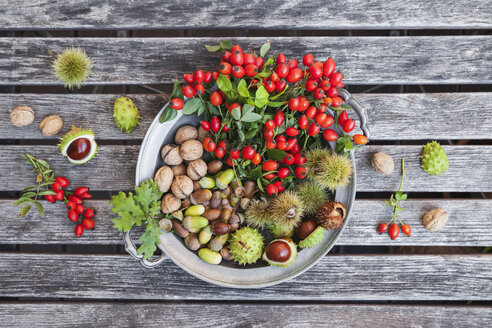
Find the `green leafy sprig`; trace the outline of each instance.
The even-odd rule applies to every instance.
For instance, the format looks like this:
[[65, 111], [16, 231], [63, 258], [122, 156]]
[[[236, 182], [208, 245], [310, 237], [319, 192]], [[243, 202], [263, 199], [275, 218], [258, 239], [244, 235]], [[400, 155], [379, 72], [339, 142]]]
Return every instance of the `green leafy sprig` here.
[[21, 209], [18, 217], [22, 217], [28, 214], [34, 204], [41, 217], [44, 212], [44, 207], [38, 200], [39, 197], [49, 195], [55, 195], [56, 193], [49, 188], [55, 181], [55, 174], [48, 163], [44, 160], [35, 158], [35, 157], [29, 154], [23, 154], [22, 157], [27, 161], [25, 162], [34, 166], [34, 171], [38, 173], [36, 179], [37, 185], [29, 186], [23, 189], [23, 193], [19, 199], [14, 202], [14, 205], [24, 205]]
[[139, 186], [135, 186], [135, 196], [131, 191], [127, 195], [121, 191], [112, 197], [109, 203], [114, 207], [110, 210], [119, 215], [119, 218], [113, 218], [114, 228], [120, 231], [125, 232], [130, 231], [134, 225], [138, 226], [145, 225], [146, 230], [138, 240], [143, 244], [137, 249], [138, 254], [143, 254], [145, 259], [150, 259], [153, 255], [157, 248], [156, 245], [160, 240], [161, 230], [158, 222], [162, 217], [160, 210], [160, 200], [163, 194], [154, 180], [150, 179], [145, 181]]
[[393, 215], [390, 221], [389, 220], [390, 223], [397, 220], [398, 219], [403, 224], [402, 220], [398, 215], [398, 213], [403, 211], [403, 209], [400, 205], [400, 202], [406, 200], [407, 198], [407, 194], [405, 194], [401, 191], [405, 175], [405, 173], [404, 158], [403, 157], [401, 162], [402, 170], [402, 174], [400, 183], [398, 191], [394, 194], [391, 195], [390, 200], [385, 202], [385, 204], [389, 207], [393, 208]]

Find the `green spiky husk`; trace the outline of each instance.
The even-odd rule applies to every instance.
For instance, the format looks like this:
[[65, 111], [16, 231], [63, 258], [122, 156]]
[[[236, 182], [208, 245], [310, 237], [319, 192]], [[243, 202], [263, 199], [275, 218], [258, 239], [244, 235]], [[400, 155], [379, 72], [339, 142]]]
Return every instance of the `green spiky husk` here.
[[242, 265], [251, 264], [255, 263], [262, 255], [263, 245], [263, 237], [258, 230], [251, 228], [246, 226], [239, 229], [232, 234], [229, 243], [229, 249], [234, 260], [235, 261]]
[[245, 215], [245, 220], [248, 225], [254, 228], [263, 228], [273, 220], [268, 210], [268, 202], [261, 200], [251, 200], [246, 210]]
[[[281, 264], [269, 261], [266, 255], [266, 252], [264, 252], [262, 257], [269, 265], [274, 266], [281, 268], [284, 268], [288, 266], [293, 263], [297, 255], [297, 245], [289, 238], [278, 238], [282, 239], [288, 243], [291, 247], [291, 255], [290, 259], [286, 262]], [[278, 239], [276, 239], [271, 242], [277, 241]]]
[[449, 167], [449, 163], [448, 158], [446, 153], [442, 147], [438, 142], [435, 141], [428, 143], [423, 147], [423, 151], [421, 157], [421, 166], [425, 172], [431, 175], [439, 175], [447, 171]]
[[295, 227], [291, 226], [287, 226], [287, 227], [273, 223], [274, 224], [270, 224], [266, 227], [271, 236], [276, 239], [283, 238], [289, 238], [293, 236]]
[[299, 224], [304, 213], [304, 206], [301, 200], [294, 192], [290, 191], [285, 191], [269, 201], [269, 211], [274, 222], [276, 224], [280, 226], [284, 229], [288, 229], [295, 228]]
[[130, 133], [138, 126], [140, 118], [140, 114], [138, 109], [134, 102], [130, 98], [126, 97], [120, 97], [115, 100], [114, 105], [114, 112], [113, 116], [116, 124], [119, 130], [125, 133]]
[[323, 227], [319, 226], [308, 236], [308, 237], [301, 241], [298, 244], [300, 248], [309, 248], [314, 247], [322, 241], [324, 237], [326, 231]]
[[295, 193], [298, 195], [304, 206], [304, 210], [305, 214], [314, 214], [321, 205], [323, 205], [328, 198], [328, 193], [317, 183], [313, 181], [305, 181], [297, 186]]
[[[73, 126], [72, 125], [72, 129], [68, 132], [60, 137], [58, 145], [57, 145], [60, 150], [61, 151], [63, 156], [67, 155], [63, 154], [63, 150], [70, 142], [76, 138], [84, 136], [91, 136], [95, 139], [95, 135], [92, 130], [88, 129], [84, 129]], [[98, 150], [96, 142], [95, 145], [95, 150], [93, 154], [90, 158], [88, 158], [82, 163], [77, 163], [79, 164], [83, 164], [87, 162], [91, 159], [96, 155]], [[69, 159], [73, 164], [73, 161]]]
[[308, 151], [306, 154], [306, 161], [305, 165], [310, 175], [316, 173], [320, 163], [325, 161], [331, 154], [330, 150], [322, 147], [318, 147]]
[[63, 50], [56, 58], [53, 63], [52, 66], [54, 70], [54, 74], [57, 79], [63, 82], [65, 86], [72, 90], [75, 87], [80, 88], [83, 82], [85, 82], [91, 73], [92, 63], [85, 51], [79, 48], [72, 47]]
[[334, 153], [329, 156], [322, 162], [318, 163], [318, 168], [310, 175], [311, 179], [317, 183], [322, 187], [327, 188], [333, 191], [340, 187], [346, 186], [349, 183], [353, 170], [351, 162], [346, 156], [339, 154]]

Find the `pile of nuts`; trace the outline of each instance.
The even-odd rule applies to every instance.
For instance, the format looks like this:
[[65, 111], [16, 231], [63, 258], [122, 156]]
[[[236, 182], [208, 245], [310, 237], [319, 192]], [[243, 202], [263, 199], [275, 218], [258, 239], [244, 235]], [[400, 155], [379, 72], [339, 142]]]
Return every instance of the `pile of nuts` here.
[[[170, 215], [172, 219], [165, 218], [160, 221], [160, 226], [168, 232], [172, 230], [183, 239], [186, 246], [191, 250], [195, 251], [202, 248], [206, 248], [225, 260], [233, 260], [226, 245], [228, 234], [237, 230], [244, 221], [244, 215], [235, 210], [239, 208], [245, 209], [256, 190], [256, 184], [251, 181], [244, 182], [244, 187], [240, 180], [236, 179], [232, 169], [222, 170], [223, 163], [219, 160], [212, 160], [207, 165], [202, 158], [203, 152], [203, 144], [197, 139], [203, 136], [203, 131], [198, 131], [194, 126], [186, 125], [178, 130], [175, 136], [175, 144], [167, 144], [162, 148], [161, 156], [165, 164], [156, 171], [154, 179], [165, 194], [162, 199], [161, 208], [162, 212]], [[201, 258], [208, 262], [206, 257]]]

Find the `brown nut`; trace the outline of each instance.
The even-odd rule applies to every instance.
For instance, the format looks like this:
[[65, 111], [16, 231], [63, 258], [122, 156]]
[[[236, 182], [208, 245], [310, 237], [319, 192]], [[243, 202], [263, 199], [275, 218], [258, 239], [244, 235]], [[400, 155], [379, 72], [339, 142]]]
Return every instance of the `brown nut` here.
[[199, 181], [194, 181], [193, 184], [193, 191], [197, 191], [202, 189], [201, 185], [200, 185]]
[[436, 208], [426, 212], [422, 220], [423, 223], [426, 229], [430, 231], [436, 231], [440, 230], [445, 226], [447, 222], [449, 217], [447, 212], [445, 212], [445, 210], [441, 208]]
[[167, 165], [179, 165], [183, 162], [183, 158], [180, 155], [180, 147], [176, 145], [172, 144], [169, 144], [164, 146], [161, 152], [161, 156], [164, 161]]
[[169, 191], [170, 188], [173, 181], [174, 175], [172, 169], [168, 166], [162, 166], [155, 174], [154, 179], [157, 183], [161, 192], [165, 193]]
[[208, 189], [202, 189], [192, 193], [190, 197], [190, 201], [195, 205], [200, 204], [202, 204], [207, 201], [211, 199], [212, 195], [212, 192]]
[[227, 261], [232, 261], [233, 259], [232, 255], [228, 247], [223, 247], [220, 251], [219, 253], [221, 254], [223, 259]]
[[207, 174], [207, 165], [202, 159], [198, 159], [193, 161], [192, 161], [188, 164], [187, 171], [187, 175], [193, 180], [199, 180], [199, 179]]
[[309, 236], [318, 226], [318, 225], [315, 220], [311, 218], [301, 222], [295, 229], [295, 233], [297, 237], [301, 240], [303, 240]]
[[55, 135], [59, 133], [63, 127], [63, 121], [61, 117], [56, 115], [51, 115], [46, 117], [41, 121], [40, 126], [41, 133], [46, 136], [51, 136]]
[[252, 181], [247, 181], [244, 183], [245, 193], [244, 197], [248, 198], [252, 198], [252, 197], [256, 191], [256, 183]]
[[230, 194], [231, 196], [232, 190], [230, 186], [228, 186], [223, 190], [221, 191], [223, 200], [224, 198], [228, 198], [229, 196]]
[[222, 167], [223, 167], [223, 163], [219, 160], [212, 160], [212, 161], [208, 163], [208, 173], [214, 175], [220, 171], [221, 171]]
[[224, 207], [221, 212], [220, 219], [224, 221], [228, 221], [230, 219], [232, 212], [232, 208], [229, 206], [225, 207]]
[[31, 108], [27, 106], [19, 106], [15, 108], [14, 108], [10, 114], [9, 116], [11, 124], [17, 127], [23, 127], [29, 125], [34, 122], [35, 115], [34, 110]]
[[198, 140], [202, 143], [205, 138], [210, 136], [210, 132], [205, 130], [200, 126], [198, 129]]
[[176, 197], [180, 199], [184, 199], [190, 195], [193, 191], [193, 184], [192, 180], [188, 177], [184, 175], [182, 175], [174, 178], [174, 180], [171, 186], [171, 189], [173, 193]]
[[185, 175], [186, 175], [186, 169], [187, 169], [185, 164], [179, 164], [181, 165], [176, 165], [171, 167], [174, 176]]
[[191, 203], [188, 197], [186, 198], [181, 200], [181, 205], [180, 209], [182, 210], [186, 210], [187, 208], [191, 206]]
[[176, 234], [182, 238], [184, 238], [188, 236], [189, 235], [189, 231], [184, 228], [180, 222], [176, 220], [172, 220], [172, 226], [173, 230]]
[[186, 140], [180, 147], [180, 151], [179, 153], [182, 158], [187, 161], [193, 161], [202, 157], [203, 153], [203, 147], [202, 143], [197, 140]]
[[198, 239], [196, 235], [192, 233], [190, 233], [184, 238], [184, 242], [185, 244], [189, 249], [194, 251], [200, 248], [201, 244]]
[[179, 128], [175, 135], [175, 142], [178, 146], [182, 144], [186, 141], [192, 139], [197, 139], [198, 137], [198, 132], [196, 128], [190, 125], [186, 125]]
[[210, 201], [210, 207], [214, 209], [218, 209], [220, 207], [222, 199], [220, 191], [214, 191], [212, 195], [212, 197]]
[[231, 217], [228, 222], [230, 226], [230, 231], [232, 232], [238, 229], [241, 221], [240, 217], [237, 213], [233, 213]]
[[210, 208], [212, 209], [208, 209], [201, 215], [206, 218], [210, 221], [213, 221], [219, 219], [221, 212], [221, 210], [219, 209], [214, 209]]
[[373, 156], [371, 160], [371, 164], [374, 170], [379, 173], [383, 175], [388, 175], [392, 173], [394, 169], [394, 162], [391, 156], [388, 155], [382, 152], [378, 152], [373, 155]]
[[244, 187], [240, 186], [236, 186], [238, 187], [235, 187], [234, 191], [234, 195], [239, 198], [240, 198], [244, 197], [246, 192]]
[[230, 232], [230, 227], [228, 223], [223, 221], [217, 220], [212, 222], [211, 222], [210, 226], [212, 233], [213, 234], [217, 236], [224, 235]]
[[172, 213], [180, 209], [181, 204], [180, 200], [170, 193], [167, 193], [163, 198], [161, 202], [161, 209], [163, 213], [168, 214]]

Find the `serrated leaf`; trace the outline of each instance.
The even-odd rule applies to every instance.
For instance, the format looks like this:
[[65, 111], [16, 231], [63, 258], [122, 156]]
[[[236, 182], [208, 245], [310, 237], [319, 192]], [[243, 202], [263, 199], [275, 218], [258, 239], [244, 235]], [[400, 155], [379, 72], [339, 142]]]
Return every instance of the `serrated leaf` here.
[[241, 117], [241, 121], [246, 122], [253, 122], [261, 120], [262, 116], [258, 114], [253, 112], [249, 112]]
[[146, 230], [139, 239], [142, 243], [140, 247], [137, 249], [137, 253], [141, 255], [143, 254], [144, 259], [150, 259], [154, 254], [157, 248], [156, 244], [160, 242], [160, 238], [159, 237], [162, 233], [160, 228], [156, 220], [150, 220], [146, 226]]
[[175, 98], [179, 98], [183, 100], [184, 100], [184, 96], [182, 91], [181, 86], [179, 81], [175, 81], [174, 85], [173, 86], [173, 90], [171, 95], [171, 99]]
[[122, 212], [118, 213], [120, 217], [118, 218], [113, 218], [112, 220], [114, 223], [113, 227], [120, 231], [125, 232], [130, 231], [135, 223], [135, 220], [132, 214], [128, 212]]
[[177, 111], [175, 110], [170, 106], [168, 106], [164, 111], [161, 116], [160, 119], [160, 123], [163, 123], [175, 119], [177, 115]]
[[22, 197], [18, 199], [14, 202], [14, 205], [19, 205], [24, 204], [28, 202], [31, 202], [31, 198]]
[[56, 192], [55, 192], [51, 190], [46, 190], [41, 192], [37, 195], [43, 196], [50, 195], [56, 195]]
[[231, 82], [225, 75], [221, 74], [218, 78], [216, 82], [219, 89], [224, 92], [228, 92], [228, 91], [232, 90], [232, 84]]
[[134, 199], [140, 207], [146, 216], [155, 216], [159, 211], [159, 207], [156, 212], [156, 205], [155, 203], [159, 201], [162, 196], [162, 193], [159, 188], [156, 182], [151, 179], [145, 181], [139, 186], [135, 186], [136, 196], [135, 194]]
[[249, 93], [247, 88], [247, 84], [245, 80], [241, 79], [238, 85], [237, 89], [239, 94], [244, 97], [249, 97]]
[[215, 46], [205, 45], [206, 49], [210, 52], [219, 52], [223, 49], [222, 48], [219, 44], [219, 46]]
[[271, 42], [270, 42], [263, 44], [260, 49], [260, 57], [264, 57], [269, 50], [271, 45]]
[[18, 216], [19, 217], [23, 217], [28, 214], [28, 213], [30, 210], [32, 206], [31, 205], [27, 205], [23, 207], [22, 207]]
[[204, 105], [200, 98], [191, 98], [193, 99], [189, 99], [185, 104], [182, 110], [184, 115], [190, 115], [195, 113], [201, 108], [199, 107], [204, 107]]
[[284, 151], [277, 149], [269, 149], [266, 151], [269, 158], [276, 161], [280, 161], [284, 159], [287, 153]]
[[221, 45], [222, 50], [226, 50], [230, 51], [232, 49], [233, 45], [232, 41], [224, 40], [220, 42], [220, 47]]
[[34, 201], [34, 204], [40, 216], [42, 217], [44, 213], [44, 208], [42, 204], [38, 201]]

